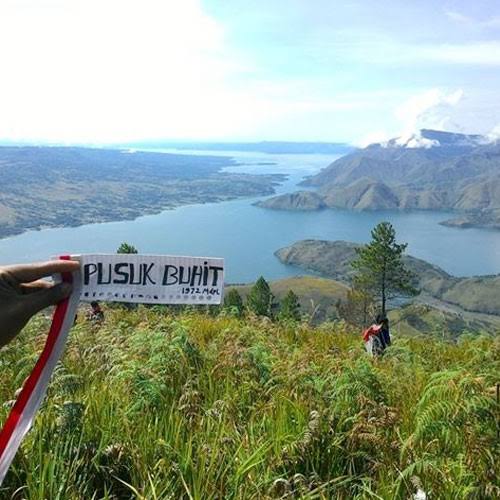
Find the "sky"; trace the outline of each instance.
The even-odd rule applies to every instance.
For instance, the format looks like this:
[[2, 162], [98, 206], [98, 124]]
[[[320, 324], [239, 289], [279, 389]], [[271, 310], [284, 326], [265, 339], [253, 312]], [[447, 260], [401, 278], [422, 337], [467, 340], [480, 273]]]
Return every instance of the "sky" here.
[[347, 142], [360, 145], [414, 132], [422, 127], [500, 136], [500, 0], [57, 0], [0, 0], [0, 140], [95, 144], [153, 139], [238, 141], [273, 140]]

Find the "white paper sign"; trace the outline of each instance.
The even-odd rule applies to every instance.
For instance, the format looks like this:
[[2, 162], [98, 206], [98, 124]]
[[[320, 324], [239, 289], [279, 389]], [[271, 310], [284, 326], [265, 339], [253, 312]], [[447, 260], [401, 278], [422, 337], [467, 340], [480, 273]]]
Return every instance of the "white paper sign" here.
[[224, 276], [224, 260], [217, 258], [189, 257], [158, 255], [121, 254], [89, 254], [74, 256], [81, 262], [81, 278], [82, 284], [80, 301], [105, 301], [159, 304], [220, 304], [223, 298]]

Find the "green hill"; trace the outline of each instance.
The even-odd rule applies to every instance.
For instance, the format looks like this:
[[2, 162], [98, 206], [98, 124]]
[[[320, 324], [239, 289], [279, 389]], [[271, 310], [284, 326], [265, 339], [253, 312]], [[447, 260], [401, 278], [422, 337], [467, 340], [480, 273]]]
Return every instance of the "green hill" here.
[[[455, 338], [467, 332], [487, 332], [491, 334], [500, 333], [500, 316], [495, 315], [477, 314], [462, 310], [443, 306], [438, 302], [433, 305], [429, 304], [430, 298], [426, 297], [424, 302], [411, 303], [392, 309], [389, 314], [392, 328], [397, 334], [410, 335], [421, 334], [437, 336], [443, 338]], [[277, 302], [281, 302], [287, 292], [291, 290], [298, 296], [301, 307], [301, 313], [305, 314], [308, 319], [309, 323], [317, 325], [323, 322], [339, 317], [338, 302], [345, 303], [349, 288], [345, 283], [331, 279], [314, 276], [300, 276], [269, 282], [271, 290]], [[228, 288], [236, 288], [245, 301], [252, 284], [247, 285], [233, 285]], [[466, 288], [473, 291], [472, 279], [466, 281]], [[479, 294], [470, 293], [469, 300], [473, 300]]]
[[[424, 294], [456, 306], [465, 311], [469, 311], [500, 316], [500, 275], [468, 277], [461, 278], [452, 276], [440, 268], [420, 259], [410, 256], [405, 256], [404, 260], [409, 269], [415, 273], [418, 281], [417, 286]], [[352, 277], [353, 271], [351, 267], [351, 262], [356, 256], [355, 249], [361, 245], [350, 242], [319, 240], [302, 240], [278, 250], [274, 253], [283, 263], [296, 266], [319, 274], [323, 276], [348, 283]]]
[[[195, 311], [174, 315], [161, 308], [138, 308], [134, 310], [107, 309], [105, 323], [94, 327], [81, 318], [72, 331], [68, 345], [32, 431], [27, 436], [0, 490], [0, 498], [51, 499], [247, 499], [307, 498], [332, 499], [412, 498], [419, 488], [431, 498], [498, 498], [498, 448], [495, 393], [499, 370], [500, 339], [486, 336], [463, 336], [457, 344], [420, 336], [397, 336], [383, 359], [373, 360], [366, 355], [358, 332], [351, 332], [341, 324], [326, 323], [317, 329], [306, 325], [282, 325], [251, 318], [213, 317]], [[39, 316], [27, 328], [21, 337], [0, 352], [1, 379], [0, 401], [10, 401], [30, 370], [48, 330], [48, 320]], [[4, 421], [10, 405], [0, 405], [0, 420]]]

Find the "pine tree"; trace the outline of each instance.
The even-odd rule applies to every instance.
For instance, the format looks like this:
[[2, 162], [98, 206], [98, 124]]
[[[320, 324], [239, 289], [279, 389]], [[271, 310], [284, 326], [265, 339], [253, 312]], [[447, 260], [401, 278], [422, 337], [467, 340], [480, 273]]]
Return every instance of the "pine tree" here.
[[117, 250], [118, 255], [119, 254], [138, 254], [138, 251], [136, 247], [126, 242], [122, 242], [124, 243], [121, 243]]
[[271, 310], [273, 298], [269, 285], [265, 279], [261, 276], [256, 282], [250, 291], [247, 298], [247, 306], [249, 310], [260, 316], [271, 316]]
[[418, 290], [414, 289], [413, 283], [415, 278], [414, 274], [407, 269], [402, 259], [403, 254], [408, 244], [397, 244], [394, 227], [388, 222], [381, 222], [371, 231], [372, 241], [360, 249], [356, 249], [357, 257], [352, 263], [355, 273], [354, 284], [357, 289], [362, 290], [371, 295], [380, 303], [382, 315], [386, 315], [386, 308], [388, 301], [397, 297], [408, 297], [418, 294]]
[[297, 295], [291, 290], [289, 290], [285, 297], [282, 300], [278, 317], [281, 320], [291, 320], [298, 321], [301, 319], [300, 306], [299, 300]]
[[[126, 242], [122, 242], [124, 243], [121, 243], [117, 250], [118, 255], [119, 254], [138, 254], [138, 249], [134, 246]], [[127, 303], [118, 302], [117, 304], [122, 304], [120, 305], [126, 309], [127, 309], [131, 310], [137, 308], [137, 304]]]
[[235, 288], [231, 288], [227, 294], [224, 299], [224, 307], [238, 316], [242, 314], [243, 310], [243, 302], [240, 294]]

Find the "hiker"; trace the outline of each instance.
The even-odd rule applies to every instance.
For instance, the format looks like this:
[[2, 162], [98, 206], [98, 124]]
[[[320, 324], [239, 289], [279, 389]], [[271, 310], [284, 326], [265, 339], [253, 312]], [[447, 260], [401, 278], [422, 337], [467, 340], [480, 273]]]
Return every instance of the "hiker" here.
[[55, 260], [39, 263], [4, 266], [0, 266], [0, 348], [13, 340], [27, 323], [31, 317], [48, 306], [55, 305], [70, 295], [72, 290], [71, 283], [62, 283], [55, 285], [42, 279], [56, 273], [79, 271], [79, 262], [66, 260]]
[[90, 303], [91, 308], [89, 312], [88, 311], [87, 319], [92, 322], [98, 324], [96, 323], [100, 323], [105, 320], [104, 319], [104, 313], [99, 304], [96, 300]]
[[391, 345], [391, 341], [389, 329], [389, 322], [388, 318], [381, 315], [380, 314], [377, 318], [377, 323], [381, 325], [379, 336], [381, 340], [383, 349], [384, 350]]
[[379, 314], [373, 324], [363, 332], [363, 338], [367, 352], [373, 356], [381, 356], [385, 350], [391, 343], [389, 328], [389, 323], [387, 318]]

